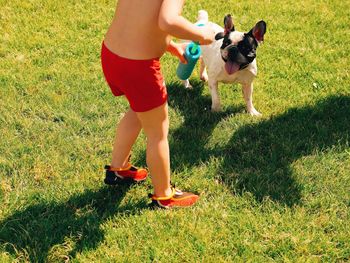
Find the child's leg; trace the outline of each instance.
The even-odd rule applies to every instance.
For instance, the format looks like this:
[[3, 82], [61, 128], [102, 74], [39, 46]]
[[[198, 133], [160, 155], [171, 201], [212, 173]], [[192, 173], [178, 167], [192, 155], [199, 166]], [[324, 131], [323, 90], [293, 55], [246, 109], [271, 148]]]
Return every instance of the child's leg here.
[[170, 162], [168, 138], [167, 139], [169, 126], [167, 102], [162, 105], [147, 112], [138, 112], [136, 113], [140, 121], [147, 138], [147, 148], [146, 157], [147, 163], [152, 179], [152, 183], [154, 187], [154, 194], [159, 197], [163, 197], [171, 195], [172, 191], [170, 185]]
[[119, 123], [116, 131], [116, 135], [114, 144], [113, 148], [112, 157], [111, 167], [118, 168], [122, 168], [128, 165], [128, 159], [132, 147], [140, 132], [141, 128], [141, 124], [136, 114], [133, 110], [129, 109], [125, 114]]

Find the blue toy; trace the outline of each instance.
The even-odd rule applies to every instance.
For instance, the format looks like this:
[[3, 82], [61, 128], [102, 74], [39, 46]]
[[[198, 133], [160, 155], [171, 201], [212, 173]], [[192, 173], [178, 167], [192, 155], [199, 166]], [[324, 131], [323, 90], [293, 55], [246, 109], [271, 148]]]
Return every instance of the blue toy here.
[[[190, 76], [191, 75], [196, 64], [201, 54], [201, 49], [198, 42], [192, 42], [186, 47], [184, 55], [187, 61], [187, 65], [180, 62], [177, 68], [176, 75], [182, 80], [187, 80]], [[198, 26], [204, 26], [204, 24], [200, 22], [195, 24]]]
[[180, 61], [176, 71], [177, 76], [182, 80], [185, 80], [189, 78], [192, 73], [195, 66], [201, 54], [201, 49], [198, 43], [192, 42], [186, 47], [184, 55], [187, 61], [187, 65], [182, 63]]

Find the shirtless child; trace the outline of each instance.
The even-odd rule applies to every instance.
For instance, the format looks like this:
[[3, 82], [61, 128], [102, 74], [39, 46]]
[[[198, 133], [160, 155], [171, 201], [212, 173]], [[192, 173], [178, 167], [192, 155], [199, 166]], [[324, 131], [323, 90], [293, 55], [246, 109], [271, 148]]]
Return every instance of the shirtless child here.
[[147, 138], [146, 160], [151, 176], [154, 192], [151, 198], [154, 205], [165, 208], [191, 206], [198, 200], [198, 195], [188, 192], [184, 192], [171, 186], [170, 181], [170, 160], [168, 138], [169, 121], [168, 116], [167, 93], [160, 67], [160, 57], [167, 51], [184, 61], [182, 46], [174, 43], [171, 39], [172, 36], [182, 39], [197, 41], [203, 45], [210, 44], [214, 38], [214, 32], [208, 27], [197, 27], [181, 16], [184, 0], [119, 0], [113, 20], [107, 32], [102, 46], [101, 57], [103, 71], [107, 82], [115, 96], [125, 95], [130, 105], [130, 109], [125, 114], [118, 124], [113, 148], [111, 165], [106, 167], [106, 173], [105, 184], [116, 184], [122, 181], [140, 182], [146, 179], [147, 173], [146, 169], [137, 168], [129, 163], [129, 158], [132, 147], [142, 128]]

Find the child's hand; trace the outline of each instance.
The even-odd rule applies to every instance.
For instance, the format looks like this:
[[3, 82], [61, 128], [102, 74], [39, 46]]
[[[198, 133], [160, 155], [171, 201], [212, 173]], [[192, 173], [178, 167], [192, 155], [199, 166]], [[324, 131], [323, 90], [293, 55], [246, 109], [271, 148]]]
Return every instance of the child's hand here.
[[176, 47], [176, 55], [174, 56], [177, 56], [181, 62], [181, 63], [186, 64], [187, 64], [187, 61], [184, 55], [186, 48], [186, 46], [190, 43], [183, 43], [181, 44], [177, 44]]
[[212, 27], [206, 25], [198, 28], [202, 31], [202, 40], [199, 41], [200, 45], [208, 45], [212, 43], [214, 41], [215, 37], [215, 33]]
[[172, 41], [171, 41], [168, 46], [167, 51], [171, 53], [172, 55], [177, 57], [183, 64], [187, 64], [187, 61], [184, 55], [186, 47], [189, 44], [187, 43], [183, 43], [179, 44]]

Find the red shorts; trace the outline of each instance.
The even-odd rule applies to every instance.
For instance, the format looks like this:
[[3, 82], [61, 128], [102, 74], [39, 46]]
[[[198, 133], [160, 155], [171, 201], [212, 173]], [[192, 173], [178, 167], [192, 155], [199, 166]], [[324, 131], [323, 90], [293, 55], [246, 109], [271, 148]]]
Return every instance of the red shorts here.
[[159, 59], [139, 60], [128, 59], [119, 56], [111, 52], [104, 44], [102, 44], [101, 59], [102, 67], [105, 78], [113, 94], [117, 96], [125, 95], [129, 102], [131, 109], [136, 112], [145, 112], [164, 104], [167, 100], [167, 93], [163, 77], [161, 73], [160, 63]]

